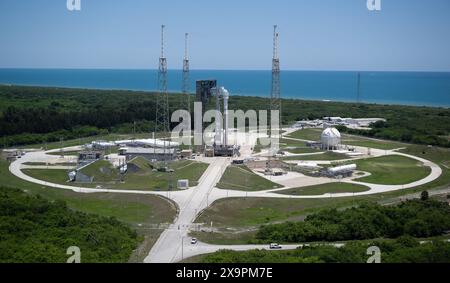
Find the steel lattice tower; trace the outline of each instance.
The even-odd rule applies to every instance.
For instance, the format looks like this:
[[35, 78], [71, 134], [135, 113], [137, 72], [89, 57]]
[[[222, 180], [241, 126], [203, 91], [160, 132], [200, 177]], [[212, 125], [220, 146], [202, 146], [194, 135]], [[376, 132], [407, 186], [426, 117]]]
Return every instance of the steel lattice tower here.
[[[280, 114], [280, 119], [281, 117], [281, 109], [280, 78], [280, 62], [278, 54], [278, 39], [279, 35], [277, 31], [277, 25], [274, 26], [273, 44], [273, 48], [272, 71], [272, 82], [271, 93], [270, 110], [278, 110]], [[281, 118], [279, 122], [281, 123]], [[279, 129], [280, 131], [280, 126]]]
[[[162, 134], [162, 138], [164, 139], [163, 150], [163, 166], [167, 171], [169, 168], [168, 151], [171, 151], [170, 147], [165, 143], [170, 136], [170, 122], [169, 103], [168, 99], [167, 76], [167, 60], [164, 55], [164, 33], [165, 25], [161, 25], [161, 55], [159, 60], [158, 81], [158, 89], [156, 111], [155, 132], [156, 134], [159, 130]], [[173, 185], [173, 177], [171, 172], [167, 172], [167, 176], [168, 198]]]
[[277, 154], [277, 152], [272, 152], [273, 143], [279, 143], [279, 139], [281, 138], [281, 109], [280, 70], [280, 62], [278, 54], [278, 39], [279, 35], [277, 31], [277, 25], [274, 25], [273, 42], [272, 74], [271, 94], [270, 99], [270, 117], [272, 118], [272, 111], [277, 110], [279, 111], [279, 123], [276, 127], [278, 129], [274, 129], [280, 134], [274, 136], [273, 133], [272, 122], [270, 122], [269, 131], [269, 137], [271, 141], [271, 147], [269, 150], [269, 155], [267, 164], [266, 171], [270, 173], [272, 172], [272, 167], [271, 162], [273, 158], [273, 155]]
[[163, 24], [161, 27], [161, 55], [159, 60], [158, 83], [158, 90], [156, 108], [155, 133], [159, 132], [159, 131], [163, 133], [164, 137], [170, 133], [169, 106], [168, 100], [167, 77], [167, 60], [164, 55], [164, 30], [165, 26]]
[[189, 94], [190, 88], [190, 81], [189, 74], [190, 70], [188, 52], [188, 33], [186, 33], [185, 36], [185, 52], [183, 62], [182, 86], [183, 99], [182, 104], [182, 109], [186, 109], [190, 114], [190, 92]]

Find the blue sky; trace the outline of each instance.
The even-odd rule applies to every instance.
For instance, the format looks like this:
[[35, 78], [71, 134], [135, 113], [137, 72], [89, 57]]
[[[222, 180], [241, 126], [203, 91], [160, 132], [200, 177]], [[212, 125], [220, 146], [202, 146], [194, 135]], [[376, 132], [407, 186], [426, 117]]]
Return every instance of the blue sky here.
[[51, 68], [156, 68], [159, 54], [159, 33], [162, 22], [166, 25], [166, 43], [169, 68], [181, 68], [185, 31], [191, 34], [190, 54], [192, 69], [271, 69], [272, 25], [278, 23], [280, 36], [280, 53], [282, 68], [286, 70], [361, 70], [450, 71], [450, 16], [450, 0], [382, 0], [382, 12], [371, 12], [366, 9], [366, 0], [206, 0], [81, 0], [82, 10], [78, 12], [69, 12], [66, 8], [66, 0], [0, 0], [0, 68], [14, 67]]

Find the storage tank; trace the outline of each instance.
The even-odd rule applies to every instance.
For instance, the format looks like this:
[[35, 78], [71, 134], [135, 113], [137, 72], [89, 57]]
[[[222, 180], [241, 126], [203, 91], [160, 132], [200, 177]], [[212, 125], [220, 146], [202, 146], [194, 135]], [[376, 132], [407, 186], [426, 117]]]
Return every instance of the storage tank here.
[[346, 165], [334, 167], [328, 169], [329, 172], [335, 174], [342, 172], [344, 172], [353, 171], [357, 169], [357, 165], [355, 164], [348, 164], [350, 165]]
[[327, 128], [322, 132], [321, 137], [321, 141], [323, 148], [328, 149], [332, 148], [336, 148], [341, 142], [341, 135], [339, 131], [335, 128]]

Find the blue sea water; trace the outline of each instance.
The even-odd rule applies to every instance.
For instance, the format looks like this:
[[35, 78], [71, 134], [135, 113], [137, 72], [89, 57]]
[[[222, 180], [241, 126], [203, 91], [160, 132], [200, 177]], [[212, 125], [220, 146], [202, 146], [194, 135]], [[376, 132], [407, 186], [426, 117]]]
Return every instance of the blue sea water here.
[[[435, 106], [442, 107], [450, 107], [450, 73], [414, 72], [361, 72], [360, 87], [360, 101], [370, 103]], [[0, 69], [0, 83], [4, 84], [103, 89], [142, 90], [157, 90], [157, 70], [118, 70], [96, 69]], [[357, 100], [358, 78], [358, 72], [342, 71], [282, 71], [281, 76], [282, 98], [296, 98], [310, 100], [323, 100], [353, 102]], [[270, 93], [271, 81], [271, 71], [197, 70], [191, 70], [191, 91], [195, 92], [195, 80], [204, 79], [217, 79], [220, 85], [225, 86], [233, 95], [256, 96], [268, 97]], [[168, 74], [168, 87], [170, 92], [180, 92], [182, 74], [180, 70], [171, 70]]]

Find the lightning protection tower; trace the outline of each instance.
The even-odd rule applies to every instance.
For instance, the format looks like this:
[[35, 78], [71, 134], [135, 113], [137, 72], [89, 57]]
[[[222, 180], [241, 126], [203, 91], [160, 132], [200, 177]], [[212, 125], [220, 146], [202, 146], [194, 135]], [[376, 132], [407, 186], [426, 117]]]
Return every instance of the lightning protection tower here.
[[187, 32], [185, 35], [185, 52], [183, 62], [182, 84], [182, 91], [183, 95], [182, 108], [186, 110], [190, 113], [190, 92], [190, 80], [189, 73], [190, 71], [188, 51], [188, 38], [189, 34]]
[[[272, 81], [271, 88], [270, 107], [270, 111], [279, 110], [279, 124], [275, 126], [277, 131], [277, 132], [281, 133], [281, 105], [280, 82], [280, 62], [278, 52], [278, 41], [279, 35], [277, 29], [277, 25], [274, 25], [273, 40], [273, 47], [272, 70]], [[269, 131], [269, 137], [272, 143], [277, 143], [279, 138], [281, 138], [281, 134], [274, 136], [273, 133], [272, 123], [270, 123]], [[269, 174], [272, 172], [271, 163], [273, 155], [277, 153], [272, 151], [273, 144], [269, 152], [269, 157], [266, 170]], [[272, 112], [271, 116], [272, 118]]]
[[[277, 25], [274, 26], [273, 44], [273, 48], [272, 71], [272, 82], [271, 93], [270, 110], [278, 110], [281, 118], [281, 110], [280, 77], [280, 62], [278, 54], [278, 39], [279, 35], [277, 31]], [[281, 119], [279, 120], [281, 124]], [[279, 129], [280, 131], [280, 126]]]
[[169, 114], [168, 92], [167, 85], [167, 60], [164, 55], [164, 31], [165, 27], [163, 24], [161, 27], [161, 55], [159, 60], [158, 81], [158, 90], [156, 108], [155, 133], [160, 132], [166, 137], [170, 133]]

